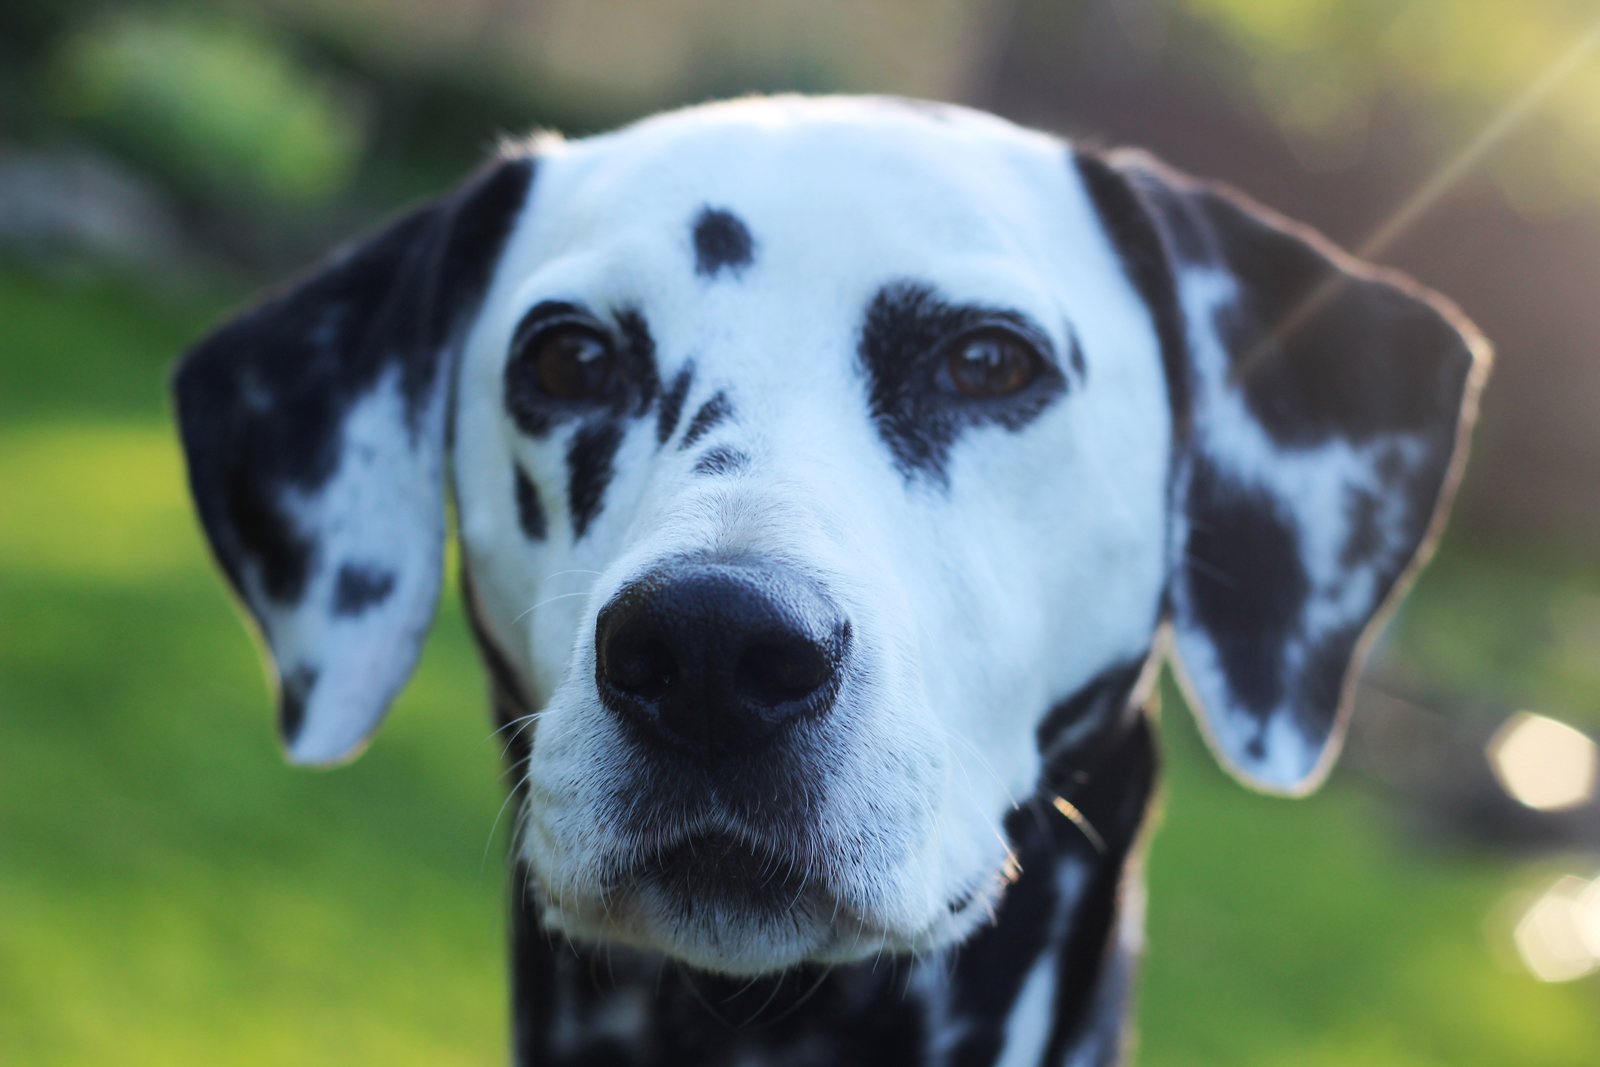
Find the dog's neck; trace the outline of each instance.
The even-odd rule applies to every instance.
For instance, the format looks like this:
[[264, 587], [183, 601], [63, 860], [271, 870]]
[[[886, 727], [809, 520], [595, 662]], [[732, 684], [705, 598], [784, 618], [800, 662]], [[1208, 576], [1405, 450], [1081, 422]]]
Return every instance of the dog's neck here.
[[[1051, 789], [1013, 811], [1005, 823], [1022, 873], [1003, 895], [995, 920], [959, 946], [919, 959], [883, 958], [826, 970], [806, 969], [752, 981], [696, 973], [656, 955], [576, 946], [543, 930], [529, 893], [513, 891], [512, 998], [515, 1062], [519, 1066], [570, 1064], [698, 1065], [702, 1064], [939, 1065], [1039, 1064], [1106, 1065], [1120, 1061], [1131, 980], [1142, 934], [1142, 879], [1137, 860], [1138, 843], [1154, 780], [1155, 754], [1148, 720], [1139, 715], [1097, 762], [1093, 775], [1076, 774], [1062, 806]], [[526, 885], [526, 871], [514, 869], [514, 887]]]

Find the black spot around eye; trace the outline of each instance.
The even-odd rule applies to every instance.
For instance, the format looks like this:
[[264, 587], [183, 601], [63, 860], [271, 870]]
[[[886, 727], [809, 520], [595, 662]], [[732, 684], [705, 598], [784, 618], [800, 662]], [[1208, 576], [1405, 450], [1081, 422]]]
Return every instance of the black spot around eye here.
[[371, 565], [346, 562], [340, 568], [336, 577], [334, 600], [334, 613], [339, 616], [356, 616], [387, 599], [392, 593], [396, 583], [396, 574], [391, 570]]
[[693, 224], [692, 233], [696, 259], [695, 268], [697, 274], [704, 277], [713, 277], [726, 267], [737, 274], [753, 261], [753, 241], [748, 229], [739, 218], [727, 210], [708, 206], [702, 209]]
[[[1014, 431], [1022, 429], [1066, 391], [1066, 378], [1051, 358], [1048, 337], [1027, 318], [1012, 310], [947, 303], [928, 285], [903, 281], [882, 286], [867, 307], [860, 335], [859, 358], [869, 384], [869, 405], [880, 435], [888, 446], [898, 469], [907, 477], [920, 474], [940, 485], [947, 484], [946, 463], [951, 445], [966, 427], [992, 423]], [[1033, 381], [1010, 396], [978, 400], [950, 397], [937, 385], [938, 368], [949, 345], [967, 334], [991, 328], [1026, 337], [1044, 357]]]
[[703, 404], [691, 421], [678, 450], [684, 450], [692, 446], [708, 432], [731, 416], [733, 412], [731, 402], [724, 391], [719, 391]]
[[642, 415], [654, 400], [661, 387], [655, 361], [655, 342], [644, 317], [636, 308], [624, 308], [616, 313], [615, 317], [624, 342], [620, 353], [632, 388], [626, 413], [636, 417]]
[[547, 520], [537, 488], [520, 467], [515, 467], [514, 472], [514, 491], [520, 528], [528, 539], [534, 541], [543, 541], [547, 535]]
[[659, 444], [664, 445], [675, 431], [687, 393], [692, 382], [693, 367], [691, 363], [684, 367], [674, 379], [669, 389], [662, 395], [657, 422], [657, 439]]
[[603, 507], [603, 497], [613, 474], [613, 460], [623, 437], [623, 430], [617, 423], [606, 421], [583, 426], [575, 434], [567, 452], [569, 508], [575, 537], [582, 537], [593, 519]]
[[[560, 423], [591, 418], [597, 410], [606, 410], [615, 416], [641, 416], [648, 410], [661, 388], [655, 364], [655, 345], [646, 320], [636, 308], [624, 307], [612, 314], [616, 329], [607, 328], [604, 317], [581, 305], [563, 301], [544, 301], [531, 308], [514, 332], [511, 350], [503, 375], [504, 404], [521, 433], [535, 438], [548, 436]], [[587, 331], [595, 337], [614, 344], [614, 386], [602, 397], [552, 397], [541, 386], [537, 356], [541, 335], [570, 323], [580, 333]]]

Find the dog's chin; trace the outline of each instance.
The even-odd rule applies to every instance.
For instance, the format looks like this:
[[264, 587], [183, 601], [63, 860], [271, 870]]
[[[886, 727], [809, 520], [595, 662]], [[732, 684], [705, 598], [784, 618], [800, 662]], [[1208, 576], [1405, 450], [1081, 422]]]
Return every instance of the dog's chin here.
[[783, 971], [807, 963], [829, 965], [846, 963], [883, 953], [926, 952], [963, 937], [970, 924], [941, 920], [926, 929], [908, 932], [891, 931], [837, 898], [817, 873], [727, 836], [707, 835], [690, 838], [663, 850], [608, 881], [605, 891], [592, 894], [561, 893], [559, 904], [546, 892], [543, 917], [546, 927], [583, 942], [622, 944], [661, 953], [704, 971], [748, 978]]

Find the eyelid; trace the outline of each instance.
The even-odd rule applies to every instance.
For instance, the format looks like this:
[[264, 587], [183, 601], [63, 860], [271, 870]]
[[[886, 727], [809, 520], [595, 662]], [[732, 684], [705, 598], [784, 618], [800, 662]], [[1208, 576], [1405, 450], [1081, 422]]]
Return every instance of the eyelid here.
[[1049, 335], [1026, 319], [1014, 319], [1008, 316], [989, 316], [962, 330], [938, 350], [938, 355], [942, 358], [973, 337], [992, 332], [1007, 335], [1028, 346], [1048, 365], [1058, 371], [1062, 370], [1057, 354], [1056, 347]]
[[558, 301], [545, 301], [536, 305], [525, 314], [513, 332], [509, 348], [514, 353], [519, 352], [536, 337], [552, 329], [563, 326], [574, 326], [591, 331], [603, 340], [608, 347], [615, 347], [612, 334], [598, 317], [581, 305]]

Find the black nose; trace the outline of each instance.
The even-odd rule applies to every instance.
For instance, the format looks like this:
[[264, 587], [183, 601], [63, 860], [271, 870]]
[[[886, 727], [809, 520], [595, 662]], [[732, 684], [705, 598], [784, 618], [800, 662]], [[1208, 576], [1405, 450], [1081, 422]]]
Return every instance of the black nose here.
[[791, 723], [825, 713], [833, 702], [850, 629], [837, 607], [813, 581], [778, 566], [687, 564], [656, 572], [623, 588], [599, 613], [596, 630], [596, 680], [601, 699], [609, 709], [642, 730], [651, 744], [669, 744], [710, 762], [757, 750]]

